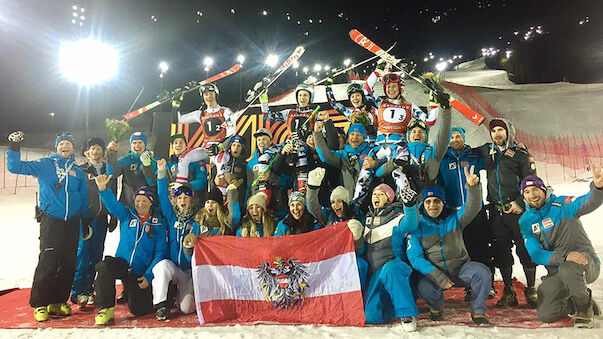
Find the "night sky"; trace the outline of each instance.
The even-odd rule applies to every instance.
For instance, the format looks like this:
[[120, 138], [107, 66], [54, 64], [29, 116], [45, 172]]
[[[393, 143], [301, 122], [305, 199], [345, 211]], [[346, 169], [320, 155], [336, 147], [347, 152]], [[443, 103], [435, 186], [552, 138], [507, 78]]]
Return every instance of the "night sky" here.
[[[205, 78], [202, 61], [205, 56], [212, 56], [215, 62], [208, 73], [212, 75], [228, 68], [235, 63], [237, 55], [242, 54], [246, 57], [241, 73], [219, 83], [221, 104], [239, 108], [239, 81], [242, 85], [243, 93], [257, 81], [272, 71], [263, 63], [269, 53], [279, 54], [281, 63], [299, 45], [305, 45], [306, 52], [299, 61], [298, 77], [292, 69], [275, 85], [274, 92], [283, 92], [305, 79], [301, 68], [317, 64], [341, 67], [345, 57], [358, 62], [372, 55], [351, 41], [346, 33], [355, 27], [384, 48], [397, 41], [393, 54], [418, 63], [420, 70], [431, 70], [440, 57], [446, 60], [462, 54], [453, 64], [481, 56], [481, 48], [497, 47], [504, 51], [525, 42], [525, 34], [532, 27], [541, 26], [542, 34], [551, 34], [566, 29], [575, 29], [581, 20], [586, 25], [600, 25], [602, 9], [601, 0], [561, 1], [528, 0], [400, 1], [212, 1], [100, 0], [94, 1], [0, 0], [0, 132], [6, 133], [20, 128], [26, 132], [79, 129], [84, 125], [84, 112], [88, 108], [93, 123], [125, 113], [143, 86], [144, 92], [134, 108], [152, 102], [160, 90], [159, 61], [166, 61], [170, 68], [164, 79], [163, 88], [181, 87], [186, 82]], [[61, 41], [84, 39], [91, 35], [114, 46], [120, 54], [119, 70], [115, 79], [83, 90], [60, 74], [58, 58]], [[199, 104], [199, 95], [191, 94], [185, 100], [183, 109], [195, 109]], [[73, 5], [86, 10], [74, 17]], [[427, 62], [423, 61], [430, 51], [435, 57]], [[56, 112], [51, 126], [50, 112]], [[318, 77], [326, 76], [323, 70]]]

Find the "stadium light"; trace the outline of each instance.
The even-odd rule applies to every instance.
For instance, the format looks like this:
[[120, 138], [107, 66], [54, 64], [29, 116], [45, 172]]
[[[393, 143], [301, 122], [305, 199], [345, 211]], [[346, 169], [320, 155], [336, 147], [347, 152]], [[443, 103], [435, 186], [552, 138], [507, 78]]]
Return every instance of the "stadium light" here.
[[445, 70], [447, 68], [448, 64], [448, 63], [444, 61], [445, 62], [441, 62], [435, 65], [437, 71], [441, 72]]
[[210, 57], [208, 56], [204, 58], [203, 63], [206, 67], [206, 68], [210, 68], [213, 64], [213, 58]]
[[119, 56], [116, 50], [107, 44], [93, 39], [86, 39], [84, 40], [67, 42], [61, 43], [59, 55], [60, 68], [63, 75], [70, 80], [84, 86], [90, 86], [107, 80], [113, 77], [117, 73], [119, 60]]
[[245, 60], [245, 56], [241, 54], [239, 56], [238, 54], [237, 61], [239, 64], [243, 64]]
[[270, 67], [274, 67], [277, 65], [278, 61], [278, 56], [274, 54], [271, 54], [266, 57], [265, 64], [269, 66]]
[[306, 66], [303, 68], [303, 71], [306, 75], [308, 73], [309, 69], [310, 68]]
[[292, 64], [292, 66], [295, 70], [296, 69], [299, 67], [299, 62], [296, 60], [294, 60]]
[[161, 61], [159, 64], [159, 68], [162, 74], [167, 73], [168, 69], [169, 69], [169, 65], [165, 61]]
[[316, 64], [313, 66], [313, 70], [316, 72], [319, 72], [322, 68], [320, 64]]
[[347, 67], [351, 64], [351, 60], [350, 58], [346, 58], [343, 63], [345, 67]]

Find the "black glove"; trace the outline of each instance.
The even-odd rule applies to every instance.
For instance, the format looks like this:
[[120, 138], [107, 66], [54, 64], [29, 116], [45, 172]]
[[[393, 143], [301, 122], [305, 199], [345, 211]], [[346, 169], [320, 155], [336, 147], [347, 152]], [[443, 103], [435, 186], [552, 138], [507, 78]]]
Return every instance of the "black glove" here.
[[216, 144], [214, 144], [207, 147], [207, 152], [209, 156], [213, 156], [217, 155], [220, 151], [219, 146]]
[[111, 215], [108, 223], [107, 228], [109, 232], [113, 232], [116, 228], [118, 223], [118, 220], [114, 217], [112, 216]]
[[93, 235], [93, 231], [91, 225], [90, 226], [92, 219], [90, 218], [82, 218], [82, 232], [81, 237], [83, 241], [89, 240], [92, 236]]
[[448, 93], [442, 92], [438, 92], [437, 91], [436, 96], [437, 101], [441, 107], [446, 108], [450, 108], [450, 96]]
[[417, 192], [410, 188], [406, 188], [408, 189], [403, 189], [401, 193], [401, 198], [405, 206], [410, 207], [414, 206], [417, 202]]

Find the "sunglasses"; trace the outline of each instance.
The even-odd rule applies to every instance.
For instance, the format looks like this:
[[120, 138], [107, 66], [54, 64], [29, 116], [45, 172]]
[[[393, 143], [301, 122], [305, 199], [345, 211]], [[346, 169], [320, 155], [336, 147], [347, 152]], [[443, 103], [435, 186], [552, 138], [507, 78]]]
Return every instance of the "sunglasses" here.
[[190, 187], [186, 186], [179, 186], [174, 192], [174, 196], [176, 197], [182, 194], [184, 194], [190, 197], [193, 197], [193, 191]]

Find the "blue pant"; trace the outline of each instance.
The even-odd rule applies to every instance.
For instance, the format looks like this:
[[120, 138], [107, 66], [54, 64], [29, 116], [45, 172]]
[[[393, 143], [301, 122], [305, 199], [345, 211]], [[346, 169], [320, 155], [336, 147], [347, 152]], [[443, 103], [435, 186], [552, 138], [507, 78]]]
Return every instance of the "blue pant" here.
[[356, 256], [357, 261], [357, 265], [359, 274], [361, 289], [364, 290], [367, 281], [368, 269], [369, 269], [368, 264], [365, 259], [359, 256]]
[[367, 324], [376, 324], [389, 322], [396, 318], [408, 317], [418, 315], [418, 309], [414, 300], [409, 282], [409, 278], [412, 272], [412, 268], [407, 264], [398, 259], [393, 259], [371, 275], [367, 289], [365, 291], [365, 315]]
[[[486, 303], [490, 287], [492, 283], [490, 269], [481, 262], [470, 261], [462, 265], [458, 273], [457, 277], [448, 277], [454, 282], [456, 287], [471, 287], [471, 310], [476, 313], [485, 314], [487, 310]], [[444, 298], [443, 289], [436, 284], [427, 277], [423, 277], [419, 282], [418, 288], [420, 296], [425, 299], [430, 308], [435, 309], [441, 309], [444, 302]]]
[[[102, 256], [104, 251], [104, 245], [107, 229], [107, 217], [96, 219], [91, 220], [92, 233], [92, 237], [85, 241], [80, 237], [78, 244], [77, 255], [76, 270], [71, 292], [71, 302], [76, 303], [76, 297], [83, 294], [90, 295], [94, 292], [93, 285], [95, 274], [95, 265], [102, 260]], [[82, 234], [81, 228], [79, 233]], [[82, 227], [80, 222], [80, 228]]]

